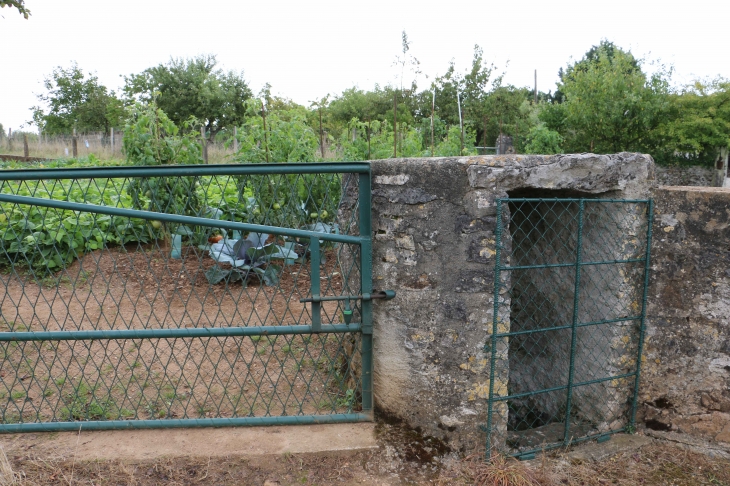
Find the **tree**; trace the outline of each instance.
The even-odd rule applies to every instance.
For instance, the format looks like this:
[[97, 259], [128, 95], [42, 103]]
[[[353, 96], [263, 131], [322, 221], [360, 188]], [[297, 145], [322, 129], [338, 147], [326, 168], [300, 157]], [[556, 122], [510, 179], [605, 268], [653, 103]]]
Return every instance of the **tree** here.
[[0, 8], [8, 7], [17, 9], [20, 14], [27, 20], [30, 15], [30, 11], [25, 6], [25, 0], [0, 0]]
[[147, 69], [141, 73], [125, 77], [125, 95], [146, 102], [154, 101], [178, 127], [192, 117], [198, 119], [204, 125], [208, 140], [212, 140], [224, 128], [237, 126], [244, 122], [246, 113], [244, 102], [252, 96], [251, 90], [243, 77], [243, 72], [216, 70], [216, 57], [212, 55], [203, 55], [190, 59], [171, 59], [168, 63]]
[[568, 67], [558, 85], [558, 90], [564, 97], [564, 102], [547, 104], [540, 117], [549, 129], [557, 131], [565, 138], [565, 147], [568, 151], [606, 153], [648, 150], [652, 145], [652, 136], [667, 110], [669, 93], [667, 73], [660, 71], [648, 78], [642, 71], [641, 64], [631, 53], [605, 42], [589, 51], [583, 59]]
[[692, 163], [706, 165], [712, 165], [720, 155], [730, 147], [730, 81], [721, 79], [704, 82], [697, 81], [670, 95], [668, 115], [664, 118], [655, 135], [655, 149], [653, 153], [659, 163]]
[[43, 131], [50, 134], [70, 134], [75, 129], [79, 131], [103, 131], [107, 134], [111, 128], [121, 126], [124, 115], [124, 109], [121, 101], [103, 85], [99, 84], [98, 79], [95, 75], [86, 74], [74, 63], [67, 69], [60, 66], [55, 69], [50, 77], [45, 78], [44, 83], [47, 93], [38, 95], [38, 99], [48, 107], [47, 112], [42, 106], [36, 106], [31, 109], [33, 113], [33, 122]]

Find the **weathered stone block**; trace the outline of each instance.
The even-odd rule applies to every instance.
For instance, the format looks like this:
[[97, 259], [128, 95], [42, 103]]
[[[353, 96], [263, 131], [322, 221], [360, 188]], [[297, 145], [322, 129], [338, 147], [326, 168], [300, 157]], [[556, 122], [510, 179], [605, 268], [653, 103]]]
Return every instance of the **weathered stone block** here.
[[[454, 449], [471, 450], [484, 444], [484, 435], [479, 426], [486, 423], [490, 373], [490, 352], [485, 349], [492, 329], [496, 214], [495, 199], [507, 197], [508, 193], [561, 190], [563, 194], [595, 196], [600, 194], [618, 198], [647, 198], [649, 182], [654, 176], [654, 162], [646, 155], [622, 153], [614, 155], [502, 156], [388, 160], [372, 162], [374, 240], [373, 244], [374, 286], [380, 289], [395, 289], [398, 293], [396, 300], [374, 304], [374, 386], [377, 408], [405, 420], [425, 433], [446, 440]], [[495, 387], [500, 394], [509, 388], [509, 343], [499, 340], [495, 373]], [[494, 427], [506, 432], [508, 411], [506, 402], [495, 403]], [[500, 332], [510, 331], [509, 300], [505, 294], [500, 296]], [[502, 243], [506, 252], [512, 251], [509, 231], [505, 231]]]
[[649, 428], [688, 433], [719, 442], [727, 442], [730, 429], [730, 371], [730, 232], [730, 188], [664, 187], [654, 191], [655, 207], [654, 240], [652, 248], [652, 268], [648, 308], [647, 334], [644, 369], [641, 383], [642, 418]]

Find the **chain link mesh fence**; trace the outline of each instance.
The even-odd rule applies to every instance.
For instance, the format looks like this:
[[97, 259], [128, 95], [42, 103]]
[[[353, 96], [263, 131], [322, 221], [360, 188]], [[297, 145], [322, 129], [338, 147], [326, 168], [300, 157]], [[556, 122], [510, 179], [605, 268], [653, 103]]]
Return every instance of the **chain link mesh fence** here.
[[583, 199], [522, 199], [498, 199], [497, 241], [503, 243], [498, 247], [495, 282], [493, 330], [487, 344], [491, 357], [489, 412], [487, 431], [488, 452], [498, 450], [523, 457], [540, 450], [564, 446], [577, 441], [604, 436], [633, 428], [643, 335], [652, 207], [650, 201]]
[[369, 183], [369, 167], [364, 164], [287, 164], [279, 165], [154, 167], [4, 171], [0, 173], [0, 405], [0, 431], [43, 430], [84, 427], [95, 428], [324, 422], [367, 419], [363, 405], [363, 364], [361, 323], [363, 282], [370, 278], [370, 268], [362, 269], [363, 243], [369, 252], [369, 218], [361, 219], [357, 195], [341, 208], [342, 193], [359, 193], [356, 183]]

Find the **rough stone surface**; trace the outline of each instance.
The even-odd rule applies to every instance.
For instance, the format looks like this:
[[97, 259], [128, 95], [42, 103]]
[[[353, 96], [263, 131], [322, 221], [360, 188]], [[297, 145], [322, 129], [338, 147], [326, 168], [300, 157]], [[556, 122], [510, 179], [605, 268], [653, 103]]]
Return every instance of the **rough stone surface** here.
[[709, 168], [697, 166], [685, 167], [668, 167], [656, 166], [656, 181], [658, 186], [711, 186], [713, 179], [713, 170]]
[[689, 434], [730, 447], [730, 285], [730, 188], [665, 187], [655, 190], [655, 219], [652, 252], [652, 272], [648, 308], [647, 337], [641, 390], [642, 408], [641, 418], [649, 429]]
[[644, 435], [634, 434], [635, 435], [621, 434], [612, 435], [610, 440], [600, 443], [593, 441], [583, 444], [577, 446], [567, 454], [567, 458], [572, 461], [589, 462], [599, 462], [617, 454], [638, 450], [647, 445], [653, 442], [652, 438]]
[[[654, 180], [654, 165], [650, 156], [622, 153], [613, 155], [500, 156], [424, 159], [401, 159], [373, 162], [373, 276], [376, 289], [397, 289], [397, 299], [374, 304], [374, 384], [376, 407], [401, 418], [424, 433], [444, 440], [456, 449], [469, 450], [484, 442], [484, 435], [478, 427], [486, 422], [490, 369], [484, 346], [491, 332], [493, 308], [496, 198], [507, 197], [509, 191], [561, 190], [561, 195], [603, 195], [626, 198], [644, 198], [648, 196], [648, 181]], [[500, 403], [496, 410], [496, 427], [506, 427], [506, 404]], [[500, 309], [510, 310], [508, 299], [500, 298]], [[497, 390], [506, 390], [507, 382], [496, 380]], [[505, 360], [496, 364], [501, 367], [509, 366]]]

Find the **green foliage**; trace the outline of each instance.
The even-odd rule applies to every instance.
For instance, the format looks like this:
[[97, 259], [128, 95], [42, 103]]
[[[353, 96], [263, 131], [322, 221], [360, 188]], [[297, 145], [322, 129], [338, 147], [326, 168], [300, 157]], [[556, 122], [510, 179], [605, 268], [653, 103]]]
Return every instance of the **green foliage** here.
[[25, 6], [25, 0], [0, 0], [0, 8], [8, 7], [12, 9], [13, 8], [17, 9], [20, 14], [27, 20], [30, 15], [30, 11]]
[[[29, 208], [3, 203], [0, 207], [0, 260], [42, 271], [41, 275], [64, 268], [84, 253], [102, 248], [106, 244], [125, 244], [131, 241], [146, 241], [146, 222], [136, 219], [52, 209], [33, 206]], [[7, 184], [3, 186], [3, 193], [101, 205], [131, 207], [131, 198], [122, 194], [122, 182], [115, 180], [105, 181], [103, 194], [95, 184], [83, 187], [76, 183], [64, 180], [47, 185], [33, 181], [26, 181], [15, 185]]]
[[476, 155], [476, 150], [473, 145], [474, 135], [470, 128], [465, 129], [464, 140], [464, 151], [461, 150], [461, 129], [457, 126], [451, 126], [446, 137], [435, 147], [435, 155], [444, 157], [447, 156], [470, 155]]
[[60, 66], [55, 69], [50, 77], [45, 78], [44, 86], [48, 93], [37, 95], [40, 102], [48, 107], [47, 111], [41, 106], [33, 106], [33, 122], [44, 132], [50, 134], [71, 134], [75, 128], [78, 131], [101, 131], [108, 132], [113, 127], [120, 127], [124, 113], [122, 103], [115, 95], [113, 91], [109, 92], [105, 86], [100, 85], [96, 76], [86, 74], [73, 62], [70, 68], [66, 69]]
[[[267, 184], [255, 183], [248, 178], [238, 177], [238, 198], [246, 207], [239, 210], [239, 217], [248, 222], [289, 227], [299, 227], [304, 220], [312, 223], [333, 221], [339, 201], [341, 178], [336, 174], [303, 174], [279, 176], [286, 181], [277, 183], [272, 177]], [[277, 110], [266, 113], [266, 130], [264, 130], [263, 106], [259, 100], [248, 100], [246, 104], [249, 116], [246, 122], [238, 131], [239, 149], [234, 158], [241, 163], [265, 163], [268, 156], [270, 162], [311, 162], [317, 160], [318, 137], [306, 123], [306, 113], [302, 107], [284, 106]], [[317, 214], [316, 218], [311, 218], [311, 214]]]
[[217, 133], [227, 127], [231, 127], [241, 124], [245, 118], [244, 101], [251, 97], [251, 91], [241, 73], [216, 69], [217, 62], [215, 56], [205, 55], [189, 59], [171, 59], [168, 63], [147, 69], [141, 73], [125, 77], [126, 84], [124, 91], [128, 97], [145, 102], [155, 101], [174, 123], [180, 126], [192, 117], [202, 122], [205, 126], [209, 139], [213, 139]]
[[640, 63], [630, 53], [602, 44], [580, 61], [568, 67], [558, 87], [566, 99], [562, 104], [547, 105], [541, 118], [552, 130], [559, 131], [565, 139], [565, 149], [570, 152], [587, 152], [606, 153], [647, 150], [652, 144], [651, 135], [668, 109], [668, 85], [665, 73], [659, 72], [648, 78], [640, 69]]
[[186, 120], [183, 125], [185, 130], [182, 134], [178, 127], [154, 101], [147, 104], [136, 103], [128, 112], [128, 116], [124, 131], [123, 148], [129, 163], [136, 165], [196, 164], [202, 162], [202, 153], [200, 144], [195, 135], [192, 131], [192, 127], [198, 123], [193, 119]]
[[541, 154], [546, 155], [563, 153], [562, 146], [564, 139], [558, 132], [551, 130], [543, 124], [532, 128], [527, 136], [527, 141], [524, 152], [528, 154]]
[[266, 132], [264, 128], [263, 107], [261, 101], [257, 99], [252, 99], [245, 102], [248, 117], [243, 125], [238, 130], [239, 149], [235, 156], [236, 161], [244, 163], [277, 162], [310, 162], [316, 160], [316, 151], [318, 147], [318, 138], [314, 130], [307, 125], [306, 109], [298, 107], [273, 111], [266, 114]]
[[655, 138], [655, 147], [652, 153], [658, 162], [669, 163], [690, 163], [712, 165], [719, 151], [730, 146], [730, 81], [719, 79], [708, 82], [697, 82], [670, 96], [670, 112], [658, 129]]
[[[147, 105], [135, 104], [130, 110], [124, 133], [123, 146], [128, 162], [137, 165], [195, 164], [202, 162], [202, 152], [200, 144], [190, 128], [197, 123], [194, 119], [188, 120], [183, 126], [189, 130], [182, 134], [179, 129], [153, 101]], [[134, 208], [166, 213], [201, 216], [202, 206], [196, 191], [196, 185], [200, 183], [193, 177], [171, 178], [160, 178], [134, 179], [126, 186], [127, 193], [131, 196]]]

